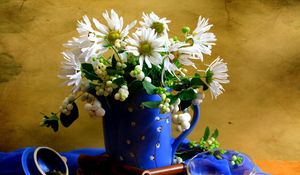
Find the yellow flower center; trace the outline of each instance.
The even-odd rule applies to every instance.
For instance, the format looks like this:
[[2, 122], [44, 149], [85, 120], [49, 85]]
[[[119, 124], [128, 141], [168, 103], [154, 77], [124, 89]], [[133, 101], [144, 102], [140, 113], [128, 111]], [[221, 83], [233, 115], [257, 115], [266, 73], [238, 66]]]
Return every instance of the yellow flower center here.
[[151, 27], [152, 29], [156, 29], [154, 30], [159, 34], [161, 34], [164, 30], [164, 25], [162, 23], [158, 22], [153, 22], [152, 26]]
[[140, 45], [139, 50], [140, 54], [143, 55], [150, 55], [152, 51], [152, 48], [150, 43], [146, 42], [142, 42]]
[[175, 57], [171, 60], [169, 61], [172, 63], [176, 62], [174, 61], [178, 59], [180, 55], [179, 51], [175, 51], [170, 53], [174, 54], [172, 55]]
[[107, 38], [110, 43], [113, 44], [114, 44], [117, 39], [121, 39], [120, 33], [117, 31], [110, 31]]

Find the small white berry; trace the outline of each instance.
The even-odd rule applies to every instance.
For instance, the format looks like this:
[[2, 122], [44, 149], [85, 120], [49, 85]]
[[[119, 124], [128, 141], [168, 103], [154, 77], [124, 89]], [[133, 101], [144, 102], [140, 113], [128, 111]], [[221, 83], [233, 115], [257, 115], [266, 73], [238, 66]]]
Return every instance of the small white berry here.
[[178, 118], [179, 122], [182, 122], [180, 123], [187, 121], [188, 123], [191, 119], [191, 117], [189, 113], [182, 113], [184, 114], [180, 114]]
[[118, 93], [116, 93], [114, 97], [116, 101], [117, 100], [120, 100], [120, 94]]
[[150, 82], [152, 82], [151, 78], [147, 76], [146, 78], [145, 76], [145, 81], [152, 83]]
[[178, 132], [182, 132], [183, 130], [181, 126], [182, 125], [178, 125], [177, 124], [176, 129]]
[[141, 71], [142, 70], [142, 66], [141, 65], [137, 65], [135, 68], [136, 70], [140, 70]]
[[69, 96], [68, 99], [69, 102], [73, 102], [75, 100], [75, 96], [73, 94]]
[[172, 119], [173, 123], [178, 124], [179, 124], [178, 119], [178, 115], [176, 114], [174, 115], [172, 115]]
[[68, 111], [71, 111], [73, 109], [73, 105], [72, 104], [68, 104], [66, 108], [67, 108]]
[[99, 108], [96, 112], [96, 116], [99, 117], [103, 117], [105, 114], [105, 110], [103, 108]]
[[93, 107], [92, 104], [88, 103], [86, 103], [84, 107], [84, 108], [86, 111], [90, 111], [92, 108]]
[[136, 78], [139, 80], [143, 80], [145, 76], [143, 72], [139, 73], [141, 74], [138, 74]]
[[183, 130], [186, 130], [190, 128], [190, 123], [187, 121], [185, 121], [181, 123], [181, 126]]

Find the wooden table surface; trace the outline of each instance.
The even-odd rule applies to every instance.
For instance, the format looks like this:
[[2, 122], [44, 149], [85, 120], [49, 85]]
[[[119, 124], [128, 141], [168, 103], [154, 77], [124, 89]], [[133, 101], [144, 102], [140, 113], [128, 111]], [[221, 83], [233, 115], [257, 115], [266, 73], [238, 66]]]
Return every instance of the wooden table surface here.
[[300, 175], [300, 161], [291, 161], [273, 160], [256, 160], [255, 162], [263, 171], [273, 175]]

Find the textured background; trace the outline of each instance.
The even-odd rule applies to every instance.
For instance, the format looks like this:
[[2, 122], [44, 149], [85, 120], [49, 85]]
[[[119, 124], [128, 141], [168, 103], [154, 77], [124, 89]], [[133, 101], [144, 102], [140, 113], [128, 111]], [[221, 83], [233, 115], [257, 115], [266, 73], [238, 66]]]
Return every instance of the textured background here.
[[61, 87], [62, 80], [57, 77], [62, 59], [61, 53], [63, 49], [62, 44], [77, 34], [75, 29], [77, 20], [86, 14], [91, 17], [95, 17], [103, 21], [101, 14], [104, 10], [113, 8], [129, 22], [135, 19], [140, 19], [142, 12], [156, 12], [159, 16], [170, 18], [174, 22], [170, 24], [171, 34], [180, 34], [181, 27], [187, 25], [194, 29], [199, 15], [210, 18], [210, 22], [214, 24], [212, 31], [216, 34], [218, 41], [214, 48], [212, 57], [206, 57], [207, 64], [220, 54], [228, 63], [231, 83], [225, 86], [226, 92], [217, 100], [211, 100], [209, 93], [202, 107], [202, 113], [201, 120], [196, 129], [189, 138], [195, 140], [200, 138], [206, 125], [220, 130], [220, 139], [223, 148], [234, 149], [247, 153], [255, 159], [269, 159], [300, 160], [300, 74], [300, 1], [292, 0], [177, 0], [127, 1], [79, 0], [0, 0], [0, 151], [11, 151], [20, 147], [46, 145], [61, 151], [84, 147], [98, 147], [103, 146], [101, 126], [101, 120], [90, 119], [82, 110], [79, 120], [75, 122], [71, 129], [61, 129], [57, 134], [48, 129], [39, 127], [39, 123], [42, 116], [39, 112], [49, 113], [56, 110], [70, 89], [65, 87]]

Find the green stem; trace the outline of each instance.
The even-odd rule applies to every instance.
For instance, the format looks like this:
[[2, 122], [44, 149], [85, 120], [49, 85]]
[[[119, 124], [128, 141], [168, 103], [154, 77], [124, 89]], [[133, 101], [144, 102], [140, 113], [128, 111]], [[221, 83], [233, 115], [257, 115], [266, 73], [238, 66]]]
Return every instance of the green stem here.
[[111, 46], [111, 47], [119, 59], [120, 63], [122, 60], [120, 56], [114, 46]]

